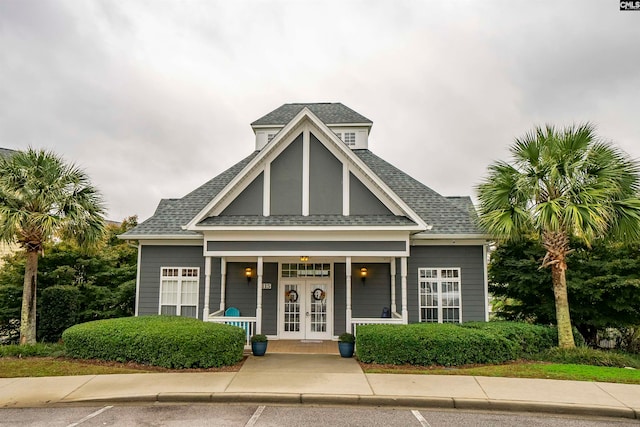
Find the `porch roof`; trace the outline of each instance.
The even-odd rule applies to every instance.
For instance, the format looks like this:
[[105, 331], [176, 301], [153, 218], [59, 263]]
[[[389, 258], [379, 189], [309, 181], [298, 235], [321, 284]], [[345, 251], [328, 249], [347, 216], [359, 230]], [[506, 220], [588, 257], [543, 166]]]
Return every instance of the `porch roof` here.
[[207, 218], [198, 224], [202, 226], [245, 226], [249, 227], [254, 226], [394, 226], [417, 225], [406, 216], [382, 215], [352, 215], [348, 216], [338, 215], [311, 215], [307, 216], [297, 215], [273, 215], [268, 217], [256, 215], [256, 216], [239, 215], [237, 216], [220, 216]]

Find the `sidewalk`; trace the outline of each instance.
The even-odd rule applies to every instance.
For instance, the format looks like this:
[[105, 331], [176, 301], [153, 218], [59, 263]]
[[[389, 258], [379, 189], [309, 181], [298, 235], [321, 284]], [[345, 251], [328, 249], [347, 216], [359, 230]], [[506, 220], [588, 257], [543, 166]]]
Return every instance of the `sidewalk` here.
[[240, 371], [225, 373], [188, 373], [107, 375], [31, 378], [0, 378], [0, 407], [29, 407], [66, 404], [120, 402], [220, 402], [251, 403], [361, 405], [377, 406], [542, 412], [631, 418], [640, 419], [640, 385], [569, 381], [458, 376], [376, 374], [364, 374], [356, 361], [333, 355], [268, 354], [263, 357], [249, 357]]

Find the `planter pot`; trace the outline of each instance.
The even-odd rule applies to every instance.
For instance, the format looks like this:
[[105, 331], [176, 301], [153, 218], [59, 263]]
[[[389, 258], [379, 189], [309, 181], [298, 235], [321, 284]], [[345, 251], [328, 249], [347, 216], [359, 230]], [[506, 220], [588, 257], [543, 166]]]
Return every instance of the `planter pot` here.
[[354, 343], [339, 342], [338, 344], [339, 350], [341, 357], [349, 358], [353, 356], [354, 352]]
[[251, 344], [253, 356], [264, 356], [266, 352], [268, 342], [264, 341], [266, 342], [254, 342]]

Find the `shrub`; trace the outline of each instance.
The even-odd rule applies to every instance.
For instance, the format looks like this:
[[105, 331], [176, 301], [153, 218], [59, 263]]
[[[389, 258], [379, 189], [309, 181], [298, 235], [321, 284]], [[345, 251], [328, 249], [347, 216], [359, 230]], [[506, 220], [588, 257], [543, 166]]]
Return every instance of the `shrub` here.
[[63, 344], [52, 344], [36, 343], [38, 344], [24, 345], [0, 345], [0, 357], [60, 357], [65, 355]]
[[531, 359], [565, 364], [574, 364], [613, 367], [627, 367], [640, 368], [640, 360], [630, 355], [613, 351], [602, 350], [598, 350], [586, 347], [579, 347], [570, 349], [566, 349], [555, 347], [532, 356]]
[[245, 331], [239, 327], [205, 322], [195, 319], [173, 316], [144, 316], [101, 320], [75, 325], [63, 332], [62, 338], [68, 356], [77, 358], [111, 360], [122, 362], [130, 361], [169, 368], [205, 368], [232, 365], [242, 360], [245, 340]]
[[52, 286], [41, 290], [40, 315], [38, 322], [38, 330], [39, 340], [47, 342], [55, 342], [59, 341], [63, 331], [77, 322], [77, 313], [79, 309], [79, 302], [81, 295], [80, 290], [74, 286], [61, 286]]
[[353, 334], [346, 332], [339, 335], [338, 341], [344, 343], [355, 343], [355, 337]]
[[359, 359], [366, 363], [458, 366], [467, 364], [486, 363], [500, 363], [517, 358], [520, 349], [517, 344], [492, 332], [479, 329], [465, 328], [451, 324], [411, 324], [407, 325], [364, 325], [358, 327], [356, 339], [356, 352]]
[[539, 352], [557, 345], [557, 330], [551, 327], [539, 325], [535, 325], [521, 322], [496, 321], [494, 322], [470, 322], [462, 324], [461, 327], [483, 330], [503, 337], [517, 344], [520, 349], [518, 357]]
[[267, 342], [268, 340], [266, 335], [262, 334], [256, 334], [252, 336], [251, 337], [250, 339], [252, 343], [257, 342]]

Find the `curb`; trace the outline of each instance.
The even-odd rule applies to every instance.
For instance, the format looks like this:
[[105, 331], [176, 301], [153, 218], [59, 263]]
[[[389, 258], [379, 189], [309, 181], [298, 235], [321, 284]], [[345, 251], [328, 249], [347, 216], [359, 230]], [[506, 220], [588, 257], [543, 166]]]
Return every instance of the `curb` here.
[[155, 402], [168, 403], [233, 403], [276, 404], [340, 405], [356, 406], [414, 408], [500, 411], [505, 412], [524, 412], [604, 417], [611, 418], [640, 419], [640, 414], [636, 410], [626, 407], [617, 407], [525, 401], [491, 400], [485, 399], [373, 395], [338, 395], [303, 393], [229, 393], [225, 392], [217, 393], [175, 393], [168, 392], [151, 395], [123, 396], [108, 398], [90, 398], [55, 402], [59, 404], [116, 403], [151, 403]]

